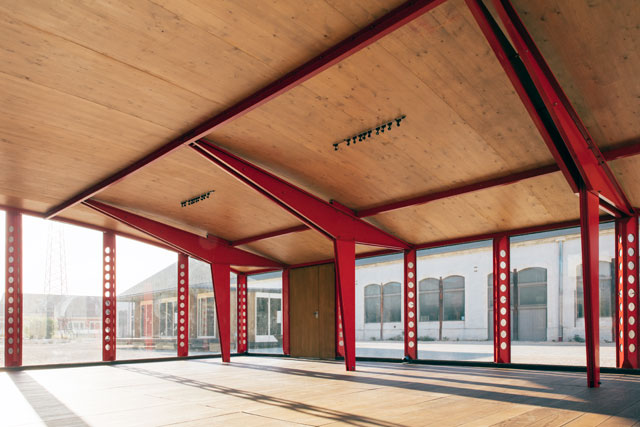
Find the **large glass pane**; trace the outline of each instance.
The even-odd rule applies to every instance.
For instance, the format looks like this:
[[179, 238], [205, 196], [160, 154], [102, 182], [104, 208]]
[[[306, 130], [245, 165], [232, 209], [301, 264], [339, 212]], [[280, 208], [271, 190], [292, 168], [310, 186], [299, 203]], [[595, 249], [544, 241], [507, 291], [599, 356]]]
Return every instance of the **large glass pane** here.
[[403, 259], [401, 255], [386, 256], [362, 259], [356, 261], [356, 355], [360, 357], [379, 357], [404, 358], [403, 311], [403, 284]]
[[490, 334], [493, 327], [491, 315], [487, 308], [490, 300], [486, 287], [487, 277], [492, 273], [492, 245], [490, 240], [468, 244], [424, 250], [418, 253], [417, 273], [419, 298], [418, 329], [418, 357], [422, 359], [450, 360], [493, 361], [493, 345]]
[[282, 353], [282, 272], [271, 273], [248, 277], [248, 302], [247, 306], [248, 322], [248, 348], [251, 353]]
[[175, 357], [177, 353], [177, 260], [177, 254], [148, 244], [118, 236], [116, 240], [116, 294], [117, 298], [116, 357], [120, 360], [163, 357]]
[[[189, 265], [190, 323], [189, 354], [193, 355], [202, 354], [220, 354], [218, 323], [210, 264], [190, 258]], [[230, 348], [232, 353], [236, 351], [236, 321], [237, 317], [236, 308], [236, 286], [237, 276], [231, 272], [230, 279], [230, 335], [231, 339]]]
[[47, 221], [29, 216], [23, 216], [23, 365], [29, 365], [97, 361], [102, 360], [101, 339], [102, 233], [53, 221]]
[[[512, 297], [512, 362], [517, 363], [536, 363], [586, 366], [586, 358], [583, 297], [581, 242], [579, 227], [525, 236], [518, 236], [511, 239]], [[600, 360], [601, 366], [615, 366], [615, 346], [613, 342], [612, 297], [614, 291], [611, 266], [614, 255], [614, 224], [602, 224], [600, 228]]]

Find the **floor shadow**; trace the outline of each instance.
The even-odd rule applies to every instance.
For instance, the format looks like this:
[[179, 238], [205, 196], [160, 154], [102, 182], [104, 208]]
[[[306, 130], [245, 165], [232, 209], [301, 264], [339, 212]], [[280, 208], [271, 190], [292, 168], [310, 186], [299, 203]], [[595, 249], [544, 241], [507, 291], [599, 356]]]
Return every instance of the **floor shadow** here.
[[80, 427], [89, 426], [84, 420], [71, 410], [44, 387], [27, 373], [28, 372], [7, 372], [9, 377], [45, 425], [53, 427], [64, 426]]
[[[548, 377], [538, 375], [539, 371], [522, 372], [517, 373], [520, 378], [545, 387], [529, 390], [525, 387], [505, 387], [500, 382], [461, 380], [425, 376], [413, 377], [413, 381], [401, 379], [384, 378], [353, 374], [336, 374], [292, 368], [238, 362], [234, 362], [233, 367], [262, 371], [270, 371], [288, 375], [317, 378], [327, 380], [361, 383], [381, 387], [393, 387], [426, 392], [447, 394], [472, 398], [531, 405], [549, 408], [570, 410], [607, 415], [615, 415], [640, 402], [640, 381], [626, 382], [616, 381], [616, 378], [609, 378], [603, 387], [595, 389], [587, 389], [583, 376], [579, 378], [571, 373], [557, 373], [565, 376], [553, 381], [547, 381]], [[492, 372], [492, 377], [506, 381], [513, 380], [513, 372], [505, 370], [501, 372]], [[474, 376], [481, 377], [490, 370], [475, 367]], [[428, 367], [431, 373], [437, 373], [436, 367]], [[468, 384], [474, 388], [464, 388], [461, 384]], [[448, 367], [450, 372], [459, 367]], [[399, 371], [404, 366], [398, 366]], [[384, 367], [381, 363], [377, 367]], [[531, 391], [537, 394], [532, 396]], [[552, 396], [557, 394], [563, 397]]]
[[138, 374], [145, 375], [191, 387], [195, 387], [200, 389], [248, 400], [254, 402], [259, 402], [268, 405], [291, 410], [300, 413], [346, 424], [357, 426], [368, 426], [373, 425], [385, 427], [398, 427], [402, 425], [370, 417], [362, 416], [303, 403], [268, 395], [206, 382], [150, 370], [135, 366], [117, 365], [113, 368], [126, 370]]

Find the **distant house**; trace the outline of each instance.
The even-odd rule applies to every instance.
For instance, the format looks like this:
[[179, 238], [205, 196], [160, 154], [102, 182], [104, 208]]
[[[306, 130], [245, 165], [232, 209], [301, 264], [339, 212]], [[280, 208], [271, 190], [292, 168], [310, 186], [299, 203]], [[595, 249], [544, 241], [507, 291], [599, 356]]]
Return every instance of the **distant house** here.
[[[117, 347], [175, 349], [176, 344], [178, 312], [177, 303], [177, 264], [174, 263], [121, 293], [117, 294]], [[219, 340], [213, 287], [209, 265], [193, 259], [189, 259], [189, 346], [191, 350], [214, 351], [218, 350]], [[281, 282], [279, 274], [259, 282], [260, 286], [250, 286], [248, 294], [248, 341], [252, 348], [264, 346], [279, 345], [282, 338], [281, 293]], [[234, 332], [237, 316], [236, 303], [236, 280], [232, 275], [231, 284], [231, 328]], [[232, 348], [237, 337], [232, 333]]]

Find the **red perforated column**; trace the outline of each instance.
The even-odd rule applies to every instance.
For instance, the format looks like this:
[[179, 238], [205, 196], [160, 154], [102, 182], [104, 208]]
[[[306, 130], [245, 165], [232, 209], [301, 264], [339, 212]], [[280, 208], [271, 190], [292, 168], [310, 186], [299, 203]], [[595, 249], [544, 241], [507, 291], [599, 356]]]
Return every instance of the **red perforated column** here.
[[510, 310], [510, 250], [509, 237], [505, 235], [494, 239], [493, 244], [493, 299], [494, 363], [511, 363]]
[[617, 367], [638, 369], [639, 365], [638, 348], [638, 307], [639, 303], [638, 290], [638, 217], [633, 217], [616, 219], [616, 266], [617, 324]]
[[181, 253], [178, 256], [178, 348], [177, 355], [180, 357], [184, 357], [188, 356], [189, 350], [189, 256]]
[[283, 336], [283, 351], [284, 355], [290, 355], [290, 337], [289, 314], [289, 276], [290, 270], [285, 268], [282, 273], [282, 314]]
[[405, 358], [413, 360], [417, 359], [417, 315], [416, 278], [417, 265], [416, 258], [416, 250], [411, 250], [405, 251], [404, 258], [404, 314]]
[[22, 366], [22, 360], [22, 257], [22, 217], [20, 213], [13, 211], [7, 211], [6, 218], [6, 253], [5, 314], [5, 339], [4, 348], [5, 366]]
[[341, 357], [345, 357], [344, 340], [344, 334], [342, 322], [342, 309], [340, 301], [338, 284], [336, 281], [336, 311], [335, 320], [336, 324], [335, 328], [336, 356]]
[[103, 235], [103, 330], [102, 352], [103, 356], [103, 361], [114, 361], [116, 357], [116, 294], [116, 273], [115, 269], [116, 247], [115, 234], [112, 232], [105, 232]]
[[246, 353], [248, 349], [247, 340], [247, 276], [244, 274], [237, 274], [237, 289], [236, 293], [237, 299], [237, 353], [241, 354]]

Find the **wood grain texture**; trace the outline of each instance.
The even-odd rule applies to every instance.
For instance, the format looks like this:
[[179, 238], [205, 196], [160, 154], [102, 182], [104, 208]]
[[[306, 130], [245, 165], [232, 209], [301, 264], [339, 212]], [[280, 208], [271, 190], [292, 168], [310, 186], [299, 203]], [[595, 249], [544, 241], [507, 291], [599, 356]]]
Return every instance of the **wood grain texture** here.
[[595, 143], [601, 148], [640, 138], [640, 80], [637, 73], [640, 68], [640, 53], [637, 47], [640, 43], [640, 3], [633, 0], [589, 1], [538, 1], [514, 0], [514, 6], [574, 107], [589, 131]]

